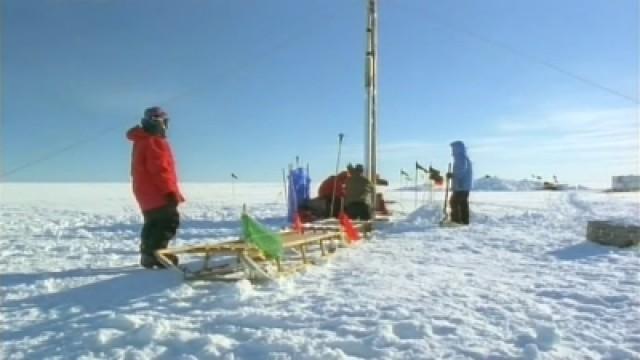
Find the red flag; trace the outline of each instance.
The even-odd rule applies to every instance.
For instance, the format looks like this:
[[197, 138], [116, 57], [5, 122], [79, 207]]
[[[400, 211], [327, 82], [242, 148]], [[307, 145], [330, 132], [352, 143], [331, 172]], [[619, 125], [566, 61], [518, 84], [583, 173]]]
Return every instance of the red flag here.
[[358, 230], [354, 227], [352, 222], [350, 218], [343, 212], [342, 212], [339, 217], [340, 223], [343, 230], [347, 236], [349, 242], [354, 242], [360, 239], [360, 234]]
[[294, 218], [293, 231], [294, 229], [297, 233], [302, 234], [304, 233], [304, 227], [300, 217], [299, 213], [296, 213]]

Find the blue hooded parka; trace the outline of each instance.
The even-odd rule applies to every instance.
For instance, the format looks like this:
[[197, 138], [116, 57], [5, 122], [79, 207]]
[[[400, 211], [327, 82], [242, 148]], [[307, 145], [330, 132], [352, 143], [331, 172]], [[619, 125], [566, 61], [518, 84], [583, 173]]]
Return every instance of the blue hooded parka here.
[[472, 164], [467, 155], [465, 146], [462, 141], [455, 141], [450, 144], [452, 149], [452, 153], [454, 160], [452, 172], [453, 172], [452, 187], [452, 191], [470, 191], [472, 186]]

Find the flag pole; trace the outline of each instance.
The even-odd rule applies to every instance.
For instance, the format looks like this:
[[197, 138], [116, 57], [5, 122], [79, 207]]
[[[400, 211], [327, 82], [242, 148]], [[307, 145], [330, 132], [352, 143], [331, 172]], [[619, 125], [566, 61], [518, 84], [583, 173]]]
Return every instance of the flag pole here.
[[236, 177], [234, 173], [231, 173], [231, 178], [232, 196], [232, 203], [235, 203], [235, 181]]
[[283, 194], [285, 204], [287, 204], [287, 198], [288, 200], [287, 191], [286, 174], [286, 172], [284, 168], [282, 168], [282, 177], [284, 189]]
[[418, 182], [418, 164], [416, 160], [415, 172], [414, 183], [414, 210], [417, 209], [417, 200]]
[[329, 217], [332, 218], [334, 214], [335, 201], [337, 189], [337, 180], [340, 162], [341, 155], [341, 151], [342, 143], [344, 135], [345, 134], [341, 133], [338, 136], [338, 148], [336, 166], [334, 176], [333, 188], [332, 192], [331, 205], [329, 211]]
[[[429, 202], [431, 206], [433, 203], [433, 191], [434, 183], [435, 181], [430, 179], [430, 195]], [[432, 164], [430, 162], [429, 166], [430, 172], [432, 168]]]
[[426, 200], [425, 200], [427, 189], [426, 189], [429, 179], [427, 178], [425, 178], [424, 183], [425, 186], [423, 190], [422, 189], [422, 193], [421, 206], [422, 206], [426, 204]]

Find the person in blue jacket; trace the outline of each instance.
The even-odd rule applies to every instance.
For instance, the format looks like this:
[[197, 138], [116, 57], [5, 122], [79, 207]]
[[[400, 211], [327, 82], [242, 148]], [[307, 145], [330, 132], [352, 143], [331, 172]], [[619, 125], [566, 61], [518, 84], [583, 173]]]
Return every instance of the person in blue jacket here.
[[454, 160], [452, 172], [446, 175], [452, 180], [451, 186], [452, 194], [450, 198], [450, 210], [451, 208], [450, 220], [455, 223], [469, 225], [469, 204], [468, 200], [470, 191], [472, 186], [472, 164], [467, 155], [466, 148], [462, 141], [455, 141], [450, 144]]

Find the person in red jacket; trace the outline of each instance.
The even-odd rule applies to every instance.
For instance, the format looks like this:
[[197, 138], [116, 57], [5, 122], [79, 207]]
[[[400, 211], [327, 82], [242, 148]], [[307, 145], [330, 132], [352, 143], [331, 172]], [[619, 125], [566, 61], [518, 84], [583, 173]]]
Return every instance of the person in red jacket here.
[[[326, 208], [326, 217], [337, 217], [343, 207], [343, 199], [345, 195], [345, 184], [349, 176], [348, 171], [343, 171], [336, 175], [331, 175], [322, 182], [318, 189], [318, 197], [325, 200]], [[333, 212], [331, 207], [333, 203]]]
[[[175, 237], [179, 224], [178, 204], [185, 200], [179, 189], [174, 157], [169, 143], [166, 138], [169, 118], [166, 113], [159, 107], [155, 106], [146, 109], [140, 125], [131, 128], [127, 133], [127, 138], [133, 142], [131, 171], [133, 192], [144, 217], [144, 224], [142, 228], [140, 250], [141, 256], [140, 263], [144, 268], [160, 267], [164, 266], [155, 258], [155, 251], [166, 248], [170, 240]], [[178, 263], [177, 257], [171, 257], [172, 262]]]

